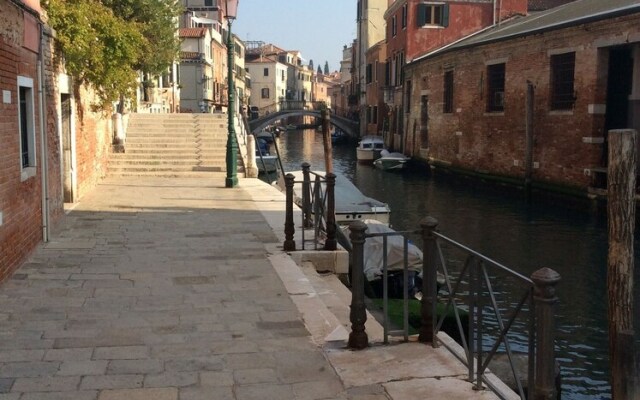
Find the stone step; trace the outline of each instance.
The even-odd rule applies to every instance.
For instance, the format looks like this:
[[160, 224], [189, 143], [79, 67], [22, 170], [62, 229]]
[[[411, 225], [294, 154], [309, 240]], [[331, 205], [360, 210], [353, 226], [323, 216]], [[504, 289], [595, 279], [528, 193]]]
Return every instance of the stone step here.
[[128, 166], [110, 166], [109, 171], [113, 173], [126, 173], [149, 172], [169, 173], [174, 172], [203, 172], [219, 170], [223, 165], [212, 165], [202, 165], [196, 166], [192, 165], [184, 166], [146, 166], [142, 165]]
[[186, 165], [198, 165], [205, 162], [207, 164], [224, 162], [226, 157], [224, 156], [204, 156], [202, 157], [193, 157], [189, 159], [175, 159], [171, 158], [157, 159], [113, 159], [110, 161], [110, 165], [115, 166], [137, 166], [141, 165], [152, 166]]

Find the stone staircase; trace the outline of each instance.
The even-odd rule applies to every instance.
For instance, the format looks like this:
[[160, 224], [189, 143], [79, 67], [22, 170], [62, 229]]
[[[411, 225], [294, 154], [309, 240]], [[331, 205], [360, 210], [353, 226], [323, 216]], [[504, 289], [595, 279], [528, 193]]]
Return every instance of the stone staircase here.
[[124, 153], [112, 153], [109, 165], [109, 176], [198, 177], [208, 177], [213, 172], [226, 171], [227, 114], [134, 114], [130, 114]]

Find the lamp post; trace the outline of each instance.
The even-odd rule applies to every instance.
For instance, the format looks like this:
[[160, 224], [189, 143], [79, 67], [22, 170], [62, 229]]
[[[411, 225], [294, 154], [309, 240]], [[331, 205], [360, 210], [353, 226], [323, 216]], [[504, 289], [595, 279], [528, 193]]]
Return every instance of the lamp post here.
[[234, 67], [234, 46], [231, 28], [233, 20], [236, 19], [239, 0], [225, 0], [225, 15], [228, 25], [227, 47], [228, 65], [228, 134], [226, 148], [226, 174], [225, 187], [230, 188], [236, 187], [238, 183], [237, 174], [237, 143], [234, 123], [235, 111], [235, 90], [233, 73]]

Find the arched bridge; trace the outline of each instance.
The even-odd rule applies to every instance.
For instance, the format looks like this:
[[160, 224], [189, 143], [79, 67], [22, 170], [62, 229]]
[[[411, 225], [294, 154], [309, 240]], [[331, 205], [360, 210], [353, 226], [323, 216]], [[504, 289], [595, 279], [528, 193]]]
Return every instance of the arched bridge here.
[[[318, 105], [314, 102], [288, 101], [284, 101], [280, 103], [279, 110], [250, 121], [249, 122], [250, 132], [257, 133], [264, 129], [269, 125], [282, 119], [295, 116], [311, 116], [321, 119], [321, 109], [304, 109], [304, 107], [314, 106]], [[330, 123], [340, 129], [351, 138], [357, 138], [359, 134], [358, 126], [358, 122], [353, 120], [332, 114], [330, 114]]]

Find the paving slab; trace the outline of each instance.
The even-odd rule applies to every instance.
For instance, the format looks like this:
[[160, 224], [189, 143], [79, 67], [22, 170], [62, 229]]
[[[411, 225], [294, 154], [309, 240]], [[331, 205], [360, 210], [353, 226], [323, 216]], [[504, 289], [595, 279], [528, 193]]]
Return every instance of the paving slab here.
[[[345, 348], [349, 329], [349, 292], [334, 276], [319, 276], [314, 267], [283, 252], [284, 195], [269, 185], [256, 179], [240, 179], [239, 188], [225, 188], [223, 173], [212, 173], [210, 178], [108, 178], [89, 193], [66, 216], [50, 243], [42, 245], [13, 277], [0, 286], [0, 399], [185, 400], [194, 399], [361, 400], [456, 397], [447, 393], [449, 382], [470, 399], [493, 399], [491, 392], [477, 393], [463, 383], [464, 370], [441, 350], [415, 343], [389, 346], [377, 345], [382, 329], [371, 317], [366, 327], [374, 345], [365, 351], [353, 352]], [[448, 379], [436, 383], [435, 375]]]

